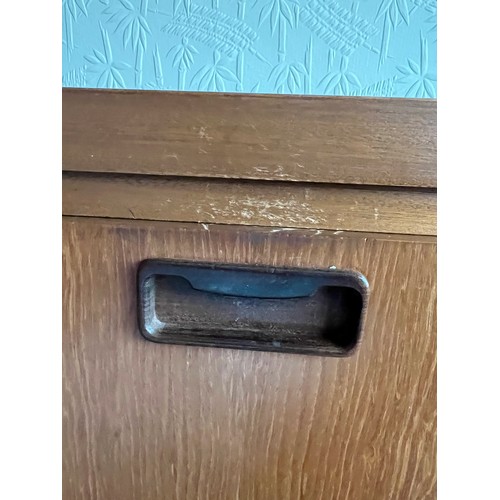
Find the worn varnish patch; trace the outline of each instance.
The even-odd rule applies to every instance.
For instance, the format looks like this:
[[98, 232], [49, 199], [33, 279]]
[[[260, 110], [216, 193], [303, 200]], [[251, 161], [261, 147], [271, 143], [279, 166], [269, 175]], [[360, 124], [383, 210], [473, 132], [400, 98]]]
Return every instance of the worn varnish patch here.
[[63, 214], [68, 215], [229, 224], [233, 224], [359, 231], [411, 234], [436, 234], [436, 193], [411, 189], [379, 188], [363, 188], [317, 184], [245, 181], [232, 181], [216, 179], [172, 179], [155, 176], [119, 175], [71, 173], [63, 173]]

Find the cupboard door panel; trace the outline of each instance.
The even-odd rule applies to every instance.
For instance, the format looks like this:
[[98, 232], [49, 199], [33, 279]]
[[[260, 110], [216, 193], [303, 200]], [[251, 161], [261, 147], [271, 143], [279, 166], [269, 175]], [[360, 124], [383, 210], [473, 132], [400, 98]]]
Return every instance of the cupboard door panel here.
[[[435, 238], [336, 232], [261, 228], [64, 217], [63, 222], [63, 490], [65, 499], [339, 499], [430, 499], [436, 497], [436, 333]], [[370, 293], [362, 342], [354, 356], [339, 358], [150, 343], [142, 337], [137, 326], [136, 275], [140, 261], [152, 258], [175, 258], [188, 260], [326, 269], [332, 266], [360, 271], [370, 282]]]

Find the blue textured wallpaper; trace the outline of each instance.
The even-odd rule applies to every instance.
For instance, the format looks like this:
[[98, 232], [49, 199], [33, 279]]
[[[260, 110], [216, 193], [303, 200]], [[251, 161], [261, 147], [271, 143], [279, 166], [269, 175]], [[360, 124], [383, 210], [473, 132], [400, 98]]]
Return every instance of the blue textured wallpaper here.
[[63, 0], [63, 86], [74, 87], [277, 93], [398, 97], [436, 97], [436, 0], [250, 0], [209, 0]]

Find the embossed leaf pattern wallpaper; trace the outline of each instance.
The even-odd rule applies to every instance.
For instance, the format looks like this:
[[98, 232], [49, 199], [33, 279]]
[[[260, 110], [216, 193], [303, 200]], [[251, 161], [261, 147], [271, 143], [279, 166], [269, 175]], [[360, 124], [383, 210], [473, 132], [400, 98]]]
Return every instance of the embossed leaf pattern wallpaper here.
[[144, 89], [237, 92], [432, 98], [436, 98], [436, 0], [196, 0], [63, 0], [63, 87]]

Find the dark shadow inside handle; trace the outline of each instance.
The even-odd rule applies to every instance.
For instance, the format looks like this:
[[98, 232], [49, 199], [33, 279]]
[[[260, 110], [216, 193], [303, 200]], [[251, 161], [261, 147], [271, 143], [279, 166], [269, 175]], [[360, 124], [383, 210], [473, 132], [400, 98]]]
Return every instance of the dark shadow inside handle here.
[[361, 322], [366, 292], [364, 278], [352, 273], [327, 271], [267, 270], [260, 268], [235, 268], [179, 264], [159, 264], [153, 260], [150, 266], [143, 267], [139, 275], [139, 313], [141, 330], [146, 337], [157, 342], [178, 343], [227, 347], [329, 355], [345, 355], [354, 348], [359, 340]]

